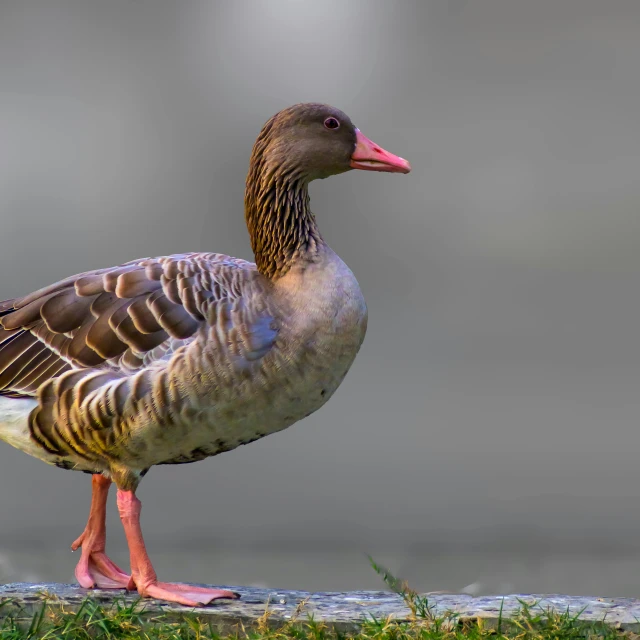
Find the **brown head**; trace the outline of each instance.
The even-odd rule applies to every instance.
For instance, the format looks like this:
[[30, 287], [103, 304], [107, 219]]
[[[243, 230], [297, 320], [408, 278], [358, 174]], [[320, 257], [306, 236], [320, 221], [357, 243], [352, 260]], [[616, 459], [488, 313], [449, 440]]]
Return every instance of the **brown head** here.
[[316, 103], [302, 103], [284, 109], [272, 117], [264, 126], [254, 146], [251, 162], [262, 160], [263, 168], [278, 173], [299, 177], [308, 182], [315, 179], [321, 179], [353, 169], [406, 173], [411, 169], [407, 161], [384, 150], [363, 135], [344, 112], [328, 105]]
[[253, 148], [245, 193], [245, 214], [258, 269], [265, 275], [272, 277], [283, 275], [297, 256], [314, 251], [322, 240], [308, 205], [307, 185], [310, 181], [324, 178], [354, 169], [401, 173], [409, 173], [411, 167], [407, 161], [386, 151], [371, 141], [358, 130], [345, 113], [328, 105], [316, 103], [302, 103], [284, 109], [273, 116], [263, 127]]

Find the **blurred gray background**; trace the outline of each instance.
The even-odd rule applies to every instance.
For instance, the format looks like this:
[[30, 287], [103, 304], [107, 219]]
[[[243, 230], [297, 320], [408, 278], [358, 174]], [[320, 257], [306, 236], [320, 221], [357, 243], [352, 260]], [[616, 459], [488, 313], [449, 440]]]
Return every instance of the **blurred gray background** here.
[[[0, 0], [0, 299], [24, 294], [70, 274], [146, 256], [200, 250], [252, 257], [243, 218], [243, 187], [251, 146], [265, 120], [284, 106], [301, 101], [325, 101], [345, 110], [366, 135], [414, 165], [409, 177], [353, 172], [311, 185], [312, 206], [327, 240], [356, 273], [369, 305], [370, 323], [366, 343], [342, 387], [324, 409], [284, 432], [195, 465], [154, 468], [142, 483], [143, 525], [158, 572], [164, 579], [316, 589], [378, 588], [381, 584], [363, 556], [368, 552], [419, 589], [465, 589], [471, 592], [545, 591], [640, 596], [640, 4], [635, 0], [253, 0]], [[51, 468], [3, 444], [0, 448], [0, 579], [71, 579], [76, 557], [67, 550], [87, 521], [90, 477]], [[125, 565], [126, 549], [112, 496], [108, 548]]]

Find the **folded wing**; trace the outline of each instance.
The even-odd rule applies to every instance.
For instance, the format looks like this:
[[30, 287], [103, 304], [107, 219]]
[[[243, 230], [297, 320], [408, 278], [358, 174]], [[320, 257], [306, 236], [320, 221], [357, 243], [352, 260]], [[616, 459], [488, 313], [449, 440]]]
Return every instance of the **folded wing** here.
[[44, 383], [72, 369], [102, 369], [121, 374], [133, 373], [153, 361], [166, 356], [180, 346], [189, 342], [204, 324], [216, 323], [216, 316], [236, 300], [241, 299], [247, 284], [257, 273], [252, 263], [219, 254], [194, 253], [136, 260], [119, 266], [77, 274], [23, 297], [0, 303], [0, 396], [33, 396]]

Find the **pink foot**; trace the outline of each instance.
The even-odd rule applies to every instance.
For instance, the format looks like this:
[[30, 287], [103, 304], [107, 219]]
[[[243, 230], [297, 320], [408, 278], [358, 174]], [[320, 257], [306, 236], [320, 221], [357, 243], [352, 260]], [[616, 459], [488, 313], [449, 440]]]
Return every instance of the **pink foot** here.
[[208, 604], [214, 600], [223, 598], [230, 599], [236, 599], [240, 596], [233, 592], [226, 590], [198, 587], [186, 584], [159, 582], [156, 581], [144, 587], [137, 587], [138, 592], [141, 596], [174, 602], [188, 606], [194, 607]]
[[205, 605], [218, 598], [238, 599], [239, 594], [226, 590], [208, 588], [176, 583], [159, 582], [147, 553], [140, 526], [140, 518], [141, 504], [133, 492], [119, 489], [117, 496], [118, 507], [130, 550], [132, 575], [127, 588], [131, 590], [136, 589], [141, 596], [159, 599], [192, 607]]
[[119, 589], [126, 588], [131, 577], [120, 569], [104, 552], [104, 545], [101, 550], [97, 544], [89, 542], [83, 543], [83, 539], [86, 535], [85, 531], [71, 546], [74, 551], [82, 545], [82, 555], [75, 569], [75, 576], [81, 587], [88, 589], [98, 588], [105, 589]]
[[92, 500], [90, 514], [85, 530], [81, 535], [71, 546], [74, 551], [82, 547], [81, 557], [75, 569], [75, 576], [81, 587], [89, 589], [98, 587], [104, 589], [125, 588], [130, 580], [130, 576], [124, 572], [114, 563], [109, 559], [105, 552], [106, 530], [105, 522], [106, 516], [106, 502], [111, 481], [99, 474], [95, 474], [92, 479]]

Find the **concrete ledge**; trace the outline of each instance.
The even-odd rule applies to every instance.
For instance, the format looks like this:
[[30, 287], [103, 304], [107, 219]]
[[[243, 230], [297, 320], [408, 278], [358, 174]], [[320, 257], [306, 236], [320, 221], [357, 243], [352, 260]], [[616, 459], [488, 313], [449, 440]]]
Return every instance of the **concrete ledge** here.
[[[161, 615], [169, 619], [178, 619], [186, 612], [192, 612], [212, 623], [222, 633], [231, 632], [242, 626], [253, 626], [268, 608], [270, 612], [268, 624], [275, 627], [294, 618], [302, 621], [312, 614], [315, 620], [345, 630], [354, 630], [371, 614], [379, 619], [389, 617], [402, 621], [411, 619], [411, 611], [399, 595], [385, 591], [322, 592], [315, 593], [231, 586], [226, 585], [222, 587], [239, 592], [242, 597], [237, 601], [218, 600], [208, 606], [194, 609], [155, 601], [144, 601], [145, 616], [153, 617]], [[494, 627], [500, 619], [507, 620], [526, 602], [534, 613], [552, 611], [559, 613], [569, 612], [584, 621], [604, 622], [609, 626], [624, 631], [640, 632], [640, 601], [628, 598], [607, 598], [536, 594], [476, 597], [464, 594], [435, 593], [424, 594], [436, 615], [455, 614], [457, 620], [475, 621], [480, 619]], [[125, 591], [99, 590], [88, 591], [74, 585], [51, 583], [36, 584], [24, 583], [0, 584], [0, 601], [11, 599], [11, 603], [2, 608], [0, 615], [11, 615], [21, 618], [40, 610], [44, 601], [49, 607], [75, 611], [88, 596], [100, 604], [107, 606], [117, 598], [123, 598], [128, 602], [135, 602], [137, 595]]]

